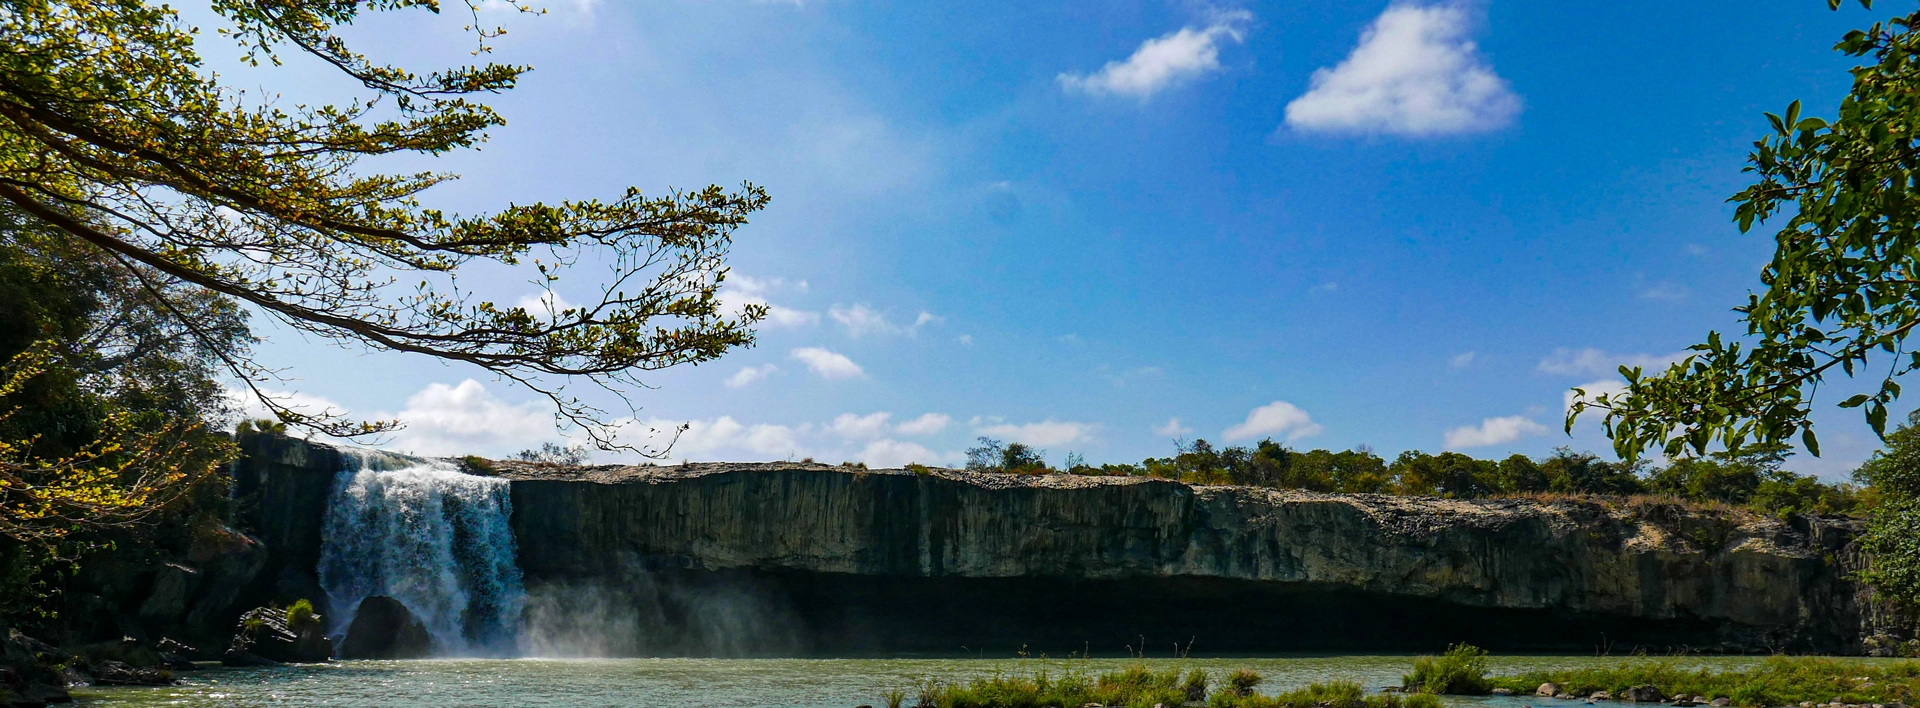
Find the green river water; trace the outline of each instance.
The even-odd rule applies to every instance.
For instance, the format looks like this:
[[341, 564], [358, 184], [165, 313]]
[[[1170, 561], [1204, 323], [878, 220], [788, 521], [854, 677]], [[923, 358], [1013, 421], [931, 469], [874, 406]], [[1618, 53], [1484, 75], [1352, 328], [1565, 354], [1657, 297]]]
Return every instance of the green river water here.
[[[1078, 670], [1090, 673], [1140, 663], [1155, 667], [1203, 667], [1218, 674], [1250, 666], [1268, 678], [1260, 689], [1272, 693], [1319, 681], [1351, 680], [1373, 689], [1397, 684], [1412, 662], [1412, 656], [1303, 656], [1255, 658], [1131, 659], [645, 659], [461, 659], [406, 661], [347, 661], [324, 665], [251, 669], [214, 669], [180, 674], [182, 684], [164, 688], [87, 688], [74, 691], [79, 705], [110, 707], [185, 706], [470, 707], [537, 707], [570, 708], [697, 706], [733, 708], [850, 708], [864, 704], [880, 705], [879, 692], [892, 688], [911, 689], [928, 677], [954, 682], [999, 671]], [[1562, 656], [1494, 656], [1493, 674], [1515, 672], [1521, 669], [1620, 662], [1621, 658]], [[1587, 708], [1579, 702], [1541, 701], [1530, 698], [1449, 698], [1449, 704], [1475, 708], [1514, 708], [1537, 703], [1543, 708]], [[1728, 668], [1758, 663], [1759, 657], [1697, 657], [1686, 662]]]

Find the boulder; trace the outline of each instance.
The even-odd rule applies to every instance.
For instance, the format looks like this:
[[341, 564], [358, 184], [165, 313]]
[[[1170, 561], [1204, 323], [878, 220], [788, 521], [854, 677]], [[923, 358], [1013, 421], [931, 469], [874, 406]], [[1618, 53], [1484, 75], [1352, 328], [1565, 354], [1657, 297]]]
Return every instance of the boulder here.
[[432, 653], [432, 640], [422, 623], [399, 601], [387, 596], [372, 596], [362, 600], [340, 646], [340, 657], [348, 659], [399, 659], [424, 658]]
[[287, 611], [278, 608], [262, 607], [249, 611], [242, 616], [228, 654], [240, 661], [251, 661], [245, 654], [250, 654], [279, 663], [323, 663], [329, 661], [333, 652], [332, 641], [324, 635], [323, 625], [317, 615], [307, 618], [297, 626], [290, 626]]
[[93, 683], [97, 685], [121, 685], [154, 686], [170, 685], [174, 682], [171, 674], [167, 669], [138, 667], [119, 661], [106, 660], [92, 663]]
[[1590, 699], [1595, 701], [1604, 700], [1611, 700], [1612, 696], [1608, 691], [1600, 690], [1601, 691], [1596, 691], [1589, 696]]
[[1660, 702], [1666, 700], [1664, 694], [1656, 687], [1652, 685], [1640, 685], [1629, 688], [1621, 693], [1621, 698], [1628, 701], [1639, 702]]
[[1561, 692], [1561, 688], [1556, 684], [1550, 682], [1541, 684], [1536, 690], [1535, 695], [1543, 697], [1553, 697]]
[[1712, 699], [1708, 704], [1716, 708], [1725, 708], [1731, 705], [1730, 699], [1724, 697]]
[[156, 573], [151, 592], [140, 606], [138, 613], [141, 619], [151, 622], [178, 622], [184, 620], [189, 609], [189, 604], [199, 585], [201, 573], [197, 569], [177, 563], [164, 563]]
[[259, 574], [268, 560], [267, 550], [259, 541], [242, 532], [217, 523], [207, 528], [197, 530], [187, 558], [201, 569], [200, 591], [187, 616], [187, 625], [212, 630], [225, 623], [224, 617], [230, 617], [242, 592]]
[[9, 628], [0, 625], [6, 636], [0, 643], [0, 705], [40, 705], [72, 702], [66, 688], [69, 682], [62, 671], [62, 664], [72, 658], [68, 654]]
[[1513, 691], [1511, 689], [1503, 688], [1495, 688], [1491, 690], [1491, 695], [1505, 696], [1509, 696], [1513, 695]]

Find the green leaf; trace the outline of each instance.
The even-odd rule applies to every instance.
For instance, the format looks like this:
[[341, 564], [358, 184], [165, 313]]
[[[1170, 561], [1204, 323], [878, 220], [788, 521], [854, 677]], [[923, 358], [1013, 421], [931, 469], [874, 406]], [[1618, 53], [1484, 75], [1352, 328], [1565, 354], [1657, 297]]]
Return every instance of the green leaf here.
[[1851, 397], [1840, 403], [1837, 407], [1846, 408], [1853, 408], [1861, 406], [1871, 398], [1865, 394], [1860, 394]]

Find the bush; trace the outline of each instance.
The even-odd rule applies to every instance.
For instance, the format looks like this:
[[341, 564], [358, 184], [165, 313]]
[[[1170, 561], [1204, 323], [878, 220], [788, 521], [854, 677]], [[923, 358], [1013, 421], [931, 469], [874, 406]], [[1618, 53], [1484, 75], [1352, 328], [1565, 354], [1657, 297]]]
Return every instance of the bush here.
[[898, 689], [894, 689], [883, 692], [879, 695], [887, 708], [901, 708], [904, 702], [906, 695], [905, 691]]
[[315, 612], [312, 604], [309, 600], [302, 598], [291, 604], [286, 611], [286, 620], [288, 628], [296, 631], [300, 628], [318, 621], [318, 617]]
[[1208, 704], [1211, 708], [1443, 708], [1444, 703], [1430, 694], [1390, 694], [1368, 695], [1360, 685], [1345, 680], [1322, 684], [1316, 682], [1306, 688], [1269, 697], [1250, 693], [1240, 694], [1221, 692], [1214, 694]]
[[1232, 695], [1242, 697], [1252, 695], [1255, 688], [1263, 681], [1263, 677], [1258, 673], [1248, 668], [1240, 668], [1231, 673], [1227, 679], [1229, 691]]
[[1441, 656], [1424, 656], [1416, 659], [1412, 673], [1403, 677], [1403, 689], [1428, 694], [1483, 695], [1489, 693], [1493, 687], [1487, 679], [1486, 650], [1463, 643], [1453, 645]]

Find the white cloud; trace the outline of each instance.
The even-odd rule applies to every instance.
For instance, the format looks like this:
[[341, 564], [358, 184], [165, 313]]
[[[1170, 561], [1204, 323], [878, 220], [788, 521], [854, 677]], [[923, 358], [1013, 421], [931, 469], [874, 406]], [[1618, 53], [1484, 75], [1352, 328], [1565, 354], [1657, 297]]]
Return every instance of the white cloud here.
[[1021, 424], [1015, 424], [975, 418], [974, 422], [976, 434], [1042, 447], [1058, 446], [1090, 440], [1097, 425], [1068, 421], [1060, 421], [1050, 418], [1040, 422]]
[[1223, 436], [1227, 441], [1242, 440], [1265, 436], [1284, 436], [1289, 440], [1312, 436], [1322, 432], [1323, 426], [1313, 422], [1305, 411], [1285, 401], [1277, 401], [1252, 410], [1244, 422], [1234, 425], [1224, 431]]
[[904, 326], [897, 325], [889, 320], [885, 314], [864, 304], [856, 304], [850, 307], [834, 306], [829, 311], [830, 316], [844, 327], [850, 336], [857, 338], [869, 335], [889, 335], [904, 334], [910, 336], [917, 336], [918, 331], [927, 324], [941, 322], [942, 318], [926, 311], [921, 311], [912, 324]]
[[912, 420], [899, 424], [895, 429], [899, 434], [919, 436], [935, 434], [942, 430], [951, 422], [951, 418], [945, 414], [935, 413], [927, 413]]
[[864, 416], [847, 413], [837, 416], [827, 427], [828, 431], [845, 438], [854, 439], [864, 439], [882, 437], [886, 432], [891, 414], [887, 412], [875, 412]]
[[815, 374], [827, 379], [861, 378], [865, 376], [864, 369], [845, 356], [820, 347], [805, 347], [791, 350], [790, 357], [803, 363]]
[[495, 397], [477, 380], [467, 379], [455, 386], [433, 382], [407, 399], [405, 409], [395, 414], [375, 414], [374, 419], [398, 419], [407, 426], [393, 434], [393, 447], [424, 455], [474, 454], [489, 451], [503, 452], [530, 446], [557, 436], [550, 406], [540, 402], [510, 404]]
[[957, 338], [958, 342], [964, 346], [971, 346], [974, 342], [972, 335], [962, 335]]
[[1663, 355], [1609, 353], [1597, 348], [1588, 347], [1580, 349], [1558, 348], [1538, 363], [1537, 370], [1544, 373], [1574, 375], [1604, 375], [1615, 374], [1620, 366], [1639, 367], [1648, 372], [1664, 371], [1669, 365], [1688, 357], [1687, 351]]
[[1523, 416], [1508, 416], [1484, 419], [1478, 427], [1470, 426], [1451, 429], [1445, 432], [1445, 446], [1449, 451], [1507, 443], [1528, 435], [1536, 435], [1546, 432], [1547, 428]]
[[725, 386], [732, 388], [741, 388], [768, 377], [774, 373], [778, 372], [778, 368], [771, 363], [756, 367], [752, 366], [744, 367], [725, 380]]
[[1467, 38], [1474, 23], [1465, 5], [1455, 3], [1427, 6], [1399, 2], [1391, 6], [1364, 31], [1354, 51], [1336, 67], [1319, 69], [1312, 75], [1310, 91], [1286, 105], [1286, 124], [1299, 130], [1419, 136], [1487, 131], [1506, 126], [1521, 109], [1521, 101], [1478, 53], [1475, 44]]
[[1056, 78], [1064, 88], [1092, 94], [1124, 95], [1145, 100], [1161, 90], [1200, 75], [1219, 70], [1218, 47], [1222, 40], [1241, 42], [1244, 38], [1243, 26], [1253, 18], [1245, 10], [1220, 14], [1207, 28], [1187, 27], [1163, 36], [1147, 40], [1126, 60], [1109, 62], [1092, 75], [1061, 73]]
[[[265, 394], [273, 399], [275, 404], [298, 413], [317, 416], [325, 415], [336, 416], [348, 415], [345, 407], [329, 399], [298, 392], [266, 390]], [[272, 419], [276, 418], [250, 389], [227, 388], [225, 394], [237, 415], [243, 420]], [[288, 434], [305, 438], [307, 431], [289, 427]]]
[[1456, 369], [1463, 368], [1471, 364], [1475, 359], [1477, 355], [1477, 351], [1468, 351], [1450, 357], [1449, 362], [1449, 366]]
[[1691, 292], [1689, 288], [1682, 284], [1671, 280], [1663, 280], [1641, 288], [1638, 292], [1638, 297], [1644, 300], [1667, 302], [1680, 302], [1685, 300], [1690, 296]]
[[1152, 429], [1155, 434], [1164, 437], [1173, 437], [1192, 432], [1192, 428], [1183, 425], [1179, 417], [1172, 417], [1164, 425], [1156, 426]]
[[771, 303], [768, 299], [768, 293], [773, 290], [789, 288], [800, 291], [808, 289], [806, 281], [789, 282], [783, 278], [760, 279], [738, 274], [729, 274], [720, 295], [722, 312], [730, 316], [738, 316], [746, 305], [762, 305], [769, 308], [768, 315], [761, 325], [779, 328], [796, 328], [817, 324], [820, 320], [820, 313], [787, 307]]
[[942, 461], [942, 456], [919, 444], [888, 439], [870, 441], [858, 454], [858, 460], [873, 468], [898, 468], [910, 463], [937, 464]]

